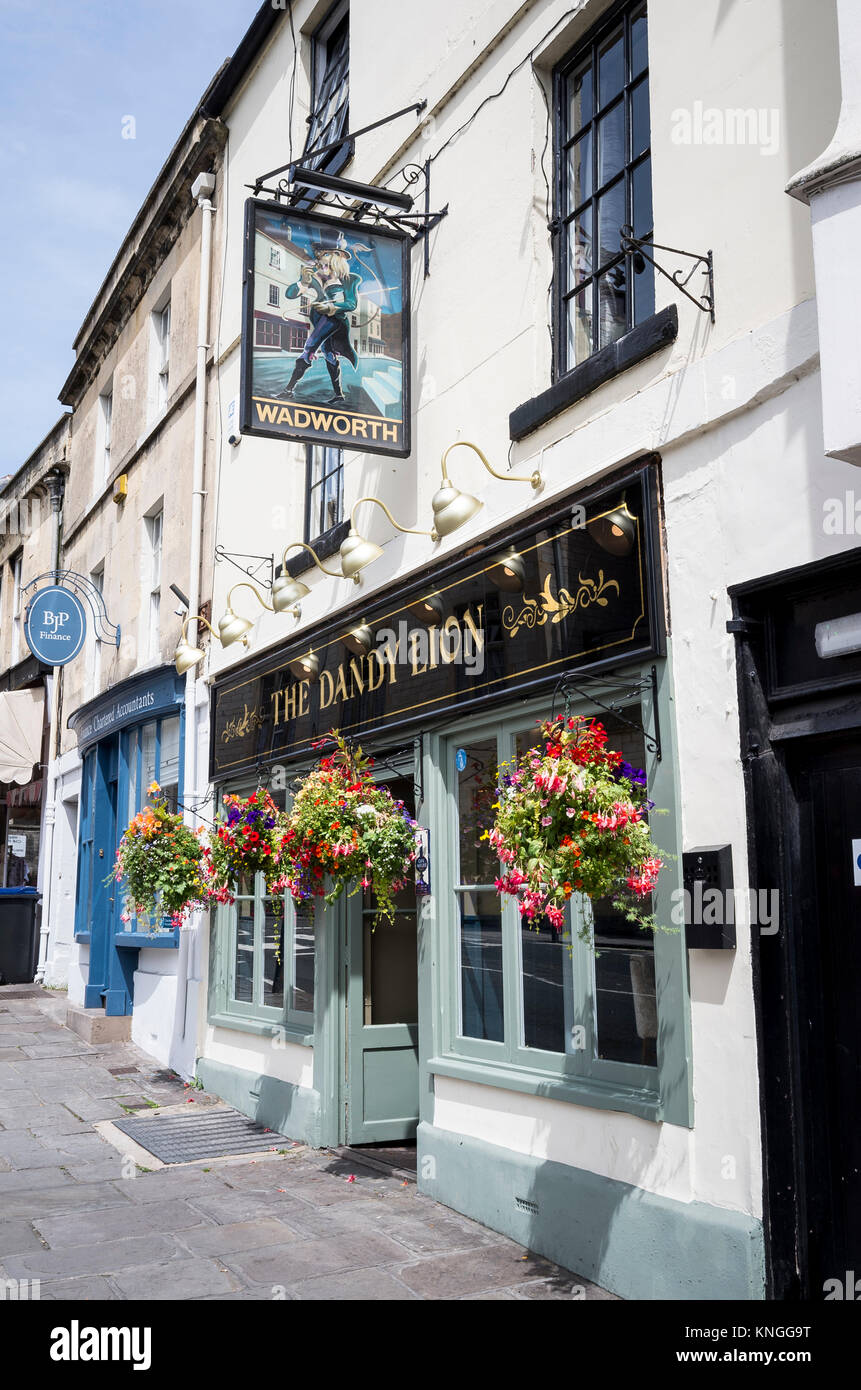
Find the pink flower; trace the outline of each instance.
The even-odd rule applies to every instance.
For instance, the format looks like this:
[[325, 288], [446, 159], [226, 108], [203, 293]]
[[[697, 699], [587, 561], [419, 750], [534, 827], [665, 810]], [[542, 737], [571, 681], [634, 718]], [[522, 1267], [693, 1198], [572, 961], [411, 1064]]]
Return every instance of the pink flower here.
[[541, 825], [545, 827], [549, 827], [552, 823], [552, 816], [545, 816], [541, 818]]

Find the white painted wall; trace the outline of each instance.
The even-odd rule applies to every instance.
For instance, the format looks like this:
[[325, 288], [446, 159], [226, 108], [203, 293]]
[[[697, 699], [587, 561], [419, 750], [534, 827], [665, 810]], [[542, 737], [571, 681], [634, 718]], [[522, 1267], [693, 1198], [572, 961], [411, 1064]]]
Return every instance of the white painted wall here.
[[[827, 144], [836, 122], [839, 92], [834, 4], [793, 0], [652, 0], [649, 7], [655, 240], [715, 255], [716, 324], [657, 279], [656, 308], [678, 304], [678, 341], [578, 403], [511, 449], [512, 469], [523, 476], [540, 460], [546, 485], [537, 500], [526, 485], [492, 481], [465, 449], [450, 459], [453, 480], [485, 503], [470, 525], [440, 543], [393, 534], [381, 513], [362, 514], [363, 528], [385, 551], [363, 578], [362, 595], [424, 569], [526, 512], [653, 449], [664, 459], [668, 607], [675, 657], [676, 740], [684, 846], [731, 843], [736, 883], [748, 881], [734, 652], [725, 630], [728, 585], [834, 554], [855, 540], [825, 533], [822, 512], [828, 497], [840, 497], [856, 476], [847, 465], [825, 457], [821, 421], [819, 346], [809, 217], [784, 191], [789, 178]], [[442, 450], [458, 438], [475, 440], [501, 469], [508, 454], [508, 412], [550, 384], [547, 291], [551, 269], [541, 157], [548, 131], [539, 80], [606, 6], [594, 0], [563, 20], [570, 5], [445, 2], [437, 7], [364, 5], [353, 12], [351, 115], [354, 127], [420, 95], [430, 103], [410, 143], [411, 116], [359, 142], [350, 176], [370, 181], [402, 163], [440, 153], [433, 166], [432, 204], [450, 203], [450, 215], [432, 235], [431, 277], [422, 279], [419, 251], [413, 260], [414, 451], [406, 462], [355, 454], [346, 461], [346, 503], [369, 491], [383, 497], [403, 525], [428, 526]], [[435, 1125], [599, 1172], [666, 1194], [758, 1214], [761, 1188], [757, 1063], [749, 950], [740, 931], [738, 951], [715, 958], [693, 952], [690, 978], [695, 1122], [693, 1131], [453, 1080], [436, 1080]], [[283, 25], [226, 117], [230, 126], [225, 294], [218, 347], [223, 401], [238, 393], [243, 186], [287, 158], [282, 130], [293, 51]], [[229, 550], [275, 553], [301, 533], [304, 459], [301, 447], [248, 438], [226, 453], [220, 488], [218, 540]], [[297, 1080], [311, 1065], [242, 1035], [206, 1029], [201, 1042], [208, 1057]], [[698, 140], [696, 119], [709, 109], [763, 111], [768, 147]], [[356, 595], [353, 585], [312, 572], [298, 630], [305, 632]], [[252, 634], [252, 654], [283, 643], [298, 631], [292, 617], [262, 614]], [[223, 673], [248, 653], [212, 646], [209, 670]], [[231, 577], [223, 565], [215, 573], [214, 615], [223, 611]], [[384, 103], [377, 77], [385, 55], [398, 55]], [[444, 151], [443, 145], [516, 70], [507, 86]], [[680, 142], [681, 112], [693, 121], [691, 143]], [[306, 90], [301, 63], [296, 143]], [[296, 6], [297, 25], [307, 27], [307, 8]]]

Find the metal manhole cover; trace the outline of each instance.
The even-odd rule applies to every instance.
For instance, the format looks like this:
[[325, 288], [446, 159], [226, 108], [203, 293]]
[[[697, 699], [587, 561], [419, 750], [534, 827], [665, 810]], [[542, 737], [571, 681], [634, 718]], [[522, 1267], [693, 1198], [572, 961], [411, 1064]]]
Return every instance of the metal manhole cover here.
[[294, 1142], [265, 1128], [237, 1111], [222, 1111], [201, 1116], [173, 1115], [135, 1117], [114, 1122], [116, 1127], [165, 1164], [185, 1163], [201, 1159], [243, 1154], [295, 1146]]

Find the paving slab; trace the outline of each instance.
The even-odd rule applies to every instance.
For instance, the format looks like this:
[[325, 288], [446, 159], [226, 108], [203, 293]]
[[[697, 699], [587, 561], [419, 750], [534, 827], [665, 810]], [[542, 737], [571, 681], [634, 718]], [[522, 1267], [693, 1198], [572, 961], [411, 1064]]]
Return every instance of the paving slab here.
[[37, 1218], [71, 1210], [98, 1210], [104, 1207], [127, 1205], [127, 1198], [110, 1184], [103, 1183], [84, 1185], [67, 1180], [65, 1186], [52, 1188], [29, 1188], [15, 1192], [3, 1192], [0, 1196], [0, 1205], [4, 1218], [23, 1216]]
[[292, 1299], [303, 1301], [416, 1301], [418, 1296], [387, 1270], [373, 1267], [309, 1279], [297, 1285], [288, 1286], [287, 1291]]
[[294, 1238], [294, 1234], [279, 1220], [271, 1217], [219, 1225], [198, 1226], [194, 1229], [183, 1229], [180, 1236], [181, 1243], [193, 1254], [207, 1256], [222, 1256], [235, 1253], [253, 1252], [272, 1245], [280, 1245]]
[[385, 1237], [372, 1233], [309, 1240], [296, 1240], [291, 1244], [278, 1245], [256, 1252], [239, 1255], [225, 1255], [224, 1262], [250, 1283], [292, 1286], [316, 1275], [341, 1272], [351, 1268], [365, 1268], [372, 1265], [401, 1266], [404, 1261], [404, 1248]]
[[550, 1262], [536, 1256], [521, 1253], [520, 1247], [492, 1245], [481, 1250], [435, 1257], [401, 1269], [398, 1274], [405, 1284], [426, 1298], [451, 1299], [461, 1295], [489, 1290], [496, 1286], [511, 1286], [521, 1281], [551, 1274], [554, 1268]]
[[35, 1219], [33, 1224], [53, 1250], [93, 1242], [98, 1243], [150, 1234], [184, 1230], [188, 1227], [201, 1226], [206, 1220], [205, 1216], [194, 1210], [185, 1202], [177, 1200], [160, 1204], [115, 1206], [99, 1210]]
[[42, 1281], [40, 1288], [41, 1300], [75, 1303], [85, 1301], [102, 1301], [117, 1300], [120, 1296], [107, 1279], [99, 1276], [86, 1276], [78, 1278]]
[[126, 1299], [153, 1301], [194, 1299], [212, 1295], [219, 1296], [241, 1290], [241, 1282], [236, 1276], [213, 1260], [203, 1259], [178, 1259], [167, 1268], [156, 1263], [115, 1275], [113, 1281]]
[[0, 1259], [4, 1259], [9, 1255], [21, 1254], [33, 1250], [40, 1250], [44, 1248], [43, 1242], [33, 1228], [32, 1224], [24, 1218], [0, 1219]]
[[99, 1244], [76, 1245], [68, 1248], [4, 1257], [3, 1263], [10, 1277], [47, 1279], [92, 1274], [110, 1274], [140, 1265], [147, 1265], [157, 1261], [164, 1265], [178, 1252], [174, 1241], [165, 1235], [154, 1235], [149, 1237], [123, 1239]]

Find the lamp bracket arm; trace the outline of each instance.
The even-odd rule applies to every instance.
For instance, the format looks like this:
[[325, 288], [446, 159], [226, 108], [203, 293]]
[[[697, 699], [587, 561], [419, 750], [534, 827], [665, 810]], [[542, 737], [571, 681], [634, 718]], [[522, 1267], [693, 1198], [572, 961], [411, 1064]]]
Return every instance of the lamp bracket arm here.
[[372, 502], [379, 506], [384, 512], [393, 526], [402, 533], [429, 536], [433, 537], [435, 533], [424, 530], [404, 527], [396, 520], [385, 503], [378, 498], [371, 496], [359, 498], [351, 510], [351, 530], [355, 530], [355, 514], [359, 506], [366, 502]]
[[465, 440], [457, 440], [447, 447], [442, 457], [442, 476], [444, 481], [449, 481], [446, 469], [446, 461], [449, 454], [459, 444], [470, 448], [477, 454], [486, 470], [495, 478], [502, 481], [530, 481], [533, 489], [538, 490], [542, 485], [543, 480], [540, 471], [536, 468], [528, 479], [522, 475], [504, 474], [497, 471], [491, 464], [481, 449], [471, 441]]
[[[701, 311], [709, 314], [711, 322], [715, 323], [715, 300], [713, 254], [711, 248], [705, 253], [695, 253], [655, 243], [652, 237], [639, 238], [634, 235], [632, 225], [622, 226], [620, 233], [620, 244], [622, 252], [639, 254], [667, 279]], [[662, 251], [692, 260], [693, 264], [686, 274], [680, 269], [670, 273], [653, 258], [652, 251]], [[699, 267], [702, 267], [707, 284], [706, 292], [698, 297], [685, 288]]]
[[282, 557], [282, 571], [286, 571], [286, 559], [288, 551], [295, 548], [300, 548], [310, 553], [319, 569], [324, 573], [332, 577], [343, 578], [343, 574], [339, 571], [328, 568], [322, 563], [313, 547], [306, 543], [300, 542], [295, 542], [288, 545], [284, 550]]

